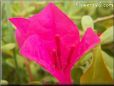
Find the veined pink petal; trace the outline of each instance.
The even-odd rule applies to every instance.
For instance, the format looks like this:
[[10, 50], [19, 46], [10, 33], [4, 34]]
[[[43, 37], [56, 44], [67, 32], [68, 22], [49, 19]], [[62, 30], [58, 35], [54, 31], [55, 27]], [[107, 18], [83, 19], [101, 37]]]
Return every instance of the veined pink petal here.
[[[42, 11], [34, 16], [29, 18], [30, 19], [18, 18], [11, 18], [10, 20], [17, 28], [16, 32], [16, 36], [17, 42], [18, 42], [20, 47], [26, 44], [25, 43], [25, 42], [28, 37], [34, 34], [37, 34], [41, 39], [45, 41], [45, 46], [50, 57], [48, 58], [54, 58], [55, 61], [55, 58], [51, 55], [54, 49], [58, 48], [56, 47], [57, 43], [53, 43], [56, 42], [56, 35], [58, 35], [59, 36], [61, 40], [60, 45], [60, 49], [61, 55], [58, 59], [60, 60], [59, 65], [63, 66], [61, 70], [66, 69], [64, 70], [68, 72], [72, 69], [70, 68], [65, 67], [68, 66], [68, 60], [70, 60], [68, 56], [66, 55], [69, 55], [70, 49], [74, 43], [76, 45], [78, 44], [80, 39], [79, 37], [79, 33], [76, 25], [63, 13], [53, 4], [51, 3]], [[63, 75], [62, 73], [60, 77], [60, 74], [61, 73], [57, 73], [53, 76], [59, 77], [58, 79], [62, 81], [63, 82], [70, 80], [71, 82], [70, 77], [71, 77], [69, 72], [69, 75], [67, 75], [63, 76], [64, 78], [65, 76], [67, 77], [69, 76], [69, 79], [67, 78], [62, 79], [61, 77]], [[32, 59], [35, 61], [36, 61], [36, 59]], [[25, 55], [24, 55], [24, 56], [28, 57]], [[34, 58], [36, 57], [31, 57]], [[65, 49], [65, 53], [64, 51]], [[68, 74], [67, 72], [66, 74]], [[27, 32], [24, 32], [25, 31]], [[49, 42], [51, 43], [48, 43]]]

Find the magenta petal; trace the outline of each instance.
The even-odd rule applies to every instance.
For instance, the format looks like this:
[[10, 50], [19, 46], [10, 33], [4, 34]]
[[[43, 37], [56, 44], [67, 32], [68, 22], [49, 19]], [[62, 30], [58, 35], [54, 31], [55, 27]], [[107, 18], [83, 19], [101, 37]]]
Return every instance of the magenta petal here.
[[26, 38], [30, 31], [29, 32], [30, 21], [24, 18], [11, 18], [9, 19], [12, 23], [13, 24], [16, 26], [16, 39], [19, 46], [21, 47], [21, 46]]
[[36, 27], [32, 22], [27, 19], [21, 18], [12, 18], [8, 19], [16, 26], [16, 39], [20, 47], [21, 47], [22, 44], [23, 46], [24, 41], [31, 35], [35, 34], [39, 35], [42, 39], [43, 40], [49, 41], [53, 41], [52, 38], [53, 38], [52, 34], [53, 36], [53, 32], [46, 29], [42, 26], [41, 27], [40, 22], [39, 24], [38, 22]]
[[96, 46], [94, 45], [98, 45], [96, 44], [100, 43], [100, 40], [96, 33], [94, 32], [93, 31], [91, 28], [88, 28], [86, 32], [85, 33], [85, 34], [82, 39], [80, 43], [79, 42], [79, 47], [78, 45], [76, 51], [75, 49], [76, 54], [75, 52], [73, 59], [72, 57], [72, 61], [71, 68], [81, 57], [91, 49], [94, 47]]
[[92, 28], [88, 28], [83, 38], [82, 39], [81, 44], [80, 42], [79, 50], [78, 54], [82, 55], [87, 52], [94, 47], [95, 47], [96, 44], [100, 43], [100, 40], [96, 33], [92, 31], [94, 30], [90, 29]]
[[51, 60], [50, 60], [48, 55], [42, 42], [36, 34], [34, 35], [29, 36], [23, 44], [20, 50], [20, 53], [27, 58], [31, 60], [35, 61], [35, 62], [40, 64], [47, 68], [47, 67], [50, 68], [51, 62]]
[[23, 28], [27, 28], [29, 25], [30, 21], [24, 18], [10, 18], [9, 20], [19, 29]]

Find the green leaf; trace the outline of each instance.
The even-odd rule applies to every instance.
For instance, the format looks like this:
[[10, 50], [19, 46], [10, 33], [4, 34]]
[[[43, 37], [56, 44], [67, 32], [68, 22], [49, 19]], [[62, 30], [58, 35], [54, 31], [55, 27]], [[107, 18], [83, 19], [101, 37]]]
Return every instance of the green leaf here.
[[83, 16], [81, 20], [81, 24], [84, 31], [86, 31], [88, 27], [94, 28], [94, 24], [92, 18], [89, 16]]
[[2, 46], [2, 48], [3, 53], [4, 51], [8, 51], [14, 49], [16, 47], [15, 43], [9, 43]]
[[113, 66], [113, 60], [114, 58], [107, 54], [106, 52], [102, 51], [103, 58], [106, 65], [113, 79], [114, 79], [113, 73], [114, 75]]
[[109, 28], [101, 34], [100, 39], [101, 37], [101, 43], [104, 44], [105, 44], [113, 42], [113, 33], [114, 31], [113, 30], [114, 26], [113, 26]]
[[93, 83], [98, 84], [103, 84], [101, 83], [106, 84], [111, 84], [112, 82], [112, 78], [104, 62], [102, 52], [100, 46], [97, 46], [97, 47], [93, 49], [93, 59], [92, 63], [86, 72], [81, 76], [80, 83], [83, 84], [95, 84]]

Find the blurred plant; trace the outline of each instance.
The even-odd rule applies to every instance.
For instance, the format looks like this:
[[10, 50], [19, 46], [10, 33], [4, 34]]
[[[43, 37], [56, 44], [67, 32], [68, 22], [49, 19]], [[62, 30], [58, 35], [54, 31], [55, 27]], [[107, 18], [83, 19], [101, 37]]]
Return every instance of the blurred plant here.
[[[9, 23], [8, 18], [11, 17], [23, 16], [24, 17], [29, 17], [34, 14], [37, 13], [44, 8], [45, 5], [47, 5], [48, 1], [25, 1], [19, 0], [21, 1], [15, 1], [11, 0], [7, 1], [3, 0], [2, 3], [2, 54], [3, 60], [2, 58], [3, 74], [3, 84], [5, 79], [6, 84], [7, 83], [12, 83], [17, 84], [15, 83], [20, 83], [19, 81], [20, 81], [18, 76], [21, 76], [22, 81], [20, 82], [22, 83], [35, 84], [40, 84], [44, 83], [48, 84], [51, 83], [51, 84], [56, 82], [56, 79], [55, 79], [49, 74], [43, 70], [36, 64], [34, 62], [30, 62], [29, 64], [31, 71], [32, 75], [34, 79], [33, 81], [30, 81], [29, 74], [27, 71], [27, 69], [25, 63], [27, 60], [21, 56], [18, 52], [17, 45], [15, 44], [14, 31], [14, 30]], [[102, 42], [101, 43], [101, 48], [99, 51], [101, 52], [102, 56], [101, 58], [103, 58], [101, 62], [104, 62], [105, 65], [102, 67], [106, 66], [105, 69], [108, 70], [108, 71], [113, 79], [114, 79], [113, 73], [114, 75], [113, 67], [114, 51], [114, 47], [113, 42], [114, 44], [113, 37], [113, 7], [94, 7], [96, 6], [88, 7], [84, 7], [76, 6], [76, 2], [74, 1], [56, 1], [55, 4], [62, 10], [76, 23], [80, 30], [81, 36], [82, 37], [85, 32], [86, 28], [85, 29], [83, 28], [92, 26], [98, 35], [99, 33]], [[94, 57], [92, 51], [90, 51], [90, 52], [83, 56], [81, 58], [75, 66], [72, 71], [72, 77], [74, 81], [74, 83], [79, 84], [80, 82], [80, 77], [84, 76], [88, 73], [86, 71], [91, 69], [93, 72], [93, 68], [89, 68], [94, 64], [93, 61]], [[14, 48], [16, 51], [16, 57], [18, 68], [19, 74], [15, 71], [17, 71], [17, 69], [14, 58], [14, 52], [13, 54]], [[85, 25], [85, 26], [83, 26], [82, 22], [83, 19], [85, 20], [86, 19], [83, 23], [85, 22]], [[101, 74], [100, 70], [102, 71], [102, 70], [97, 68], [98, 71], [99, 69], [99, 73], [97, 70], [96, 72]], [[84, 18], [81, 18], [85, 16], [89, 18], [88, 19]], [[86, 4], [89, 2], [82, 2]], [[108, 2], [110, 3], [110, 0], [109, 0], [107, 3], [108, 5]], [[90, 82], [88, 79], [86, 81]], [[89, 23], [90, 21], [90, 24], [86, 24], [87, 23]], [[102, 3], [100, 4], [103, 4], [103, 2], [101, 1]], [[90, 78], [93, 80], [95, 79]], [[92, 23], [93, 21], [93, 25]], [[13, 73], [13, 77], [12, 75]]]
[[[69, 18], [56, 7], [53, 3], [48, 3], [50, 4], [46, 7], [38, 14], [29, 18], [28, 20], [24, 18], [10, 18], [10, 20], [16, 27], [16, 38], [20, 48], [20, 53], [27, 58], [34, 61], [38, 64], [39, 64], [49, 72], [55, 77], [57, 78], [60, 83], [72, 83], [70, 72], [73, 66], [83, 54], [92, 48], [101, 41], [99, 39], [97, 36], [92, 30], [91, 28], [88, 28], [81, 42], [79, 40], [80, 38], [78, 29], [76, 27]], [[31, 75], [30, 70], [28, 70], [29, 73]], [[62, 19], [63, 20], [58, 20], [58, 18]], [[28, 69], [28, 65], [27, 64], [27, 69]], [[38, 22], [36, 21], [40, 21], [40, 23]], [[70, 29], [66, 29], [66, 27], [68, 28]], [[49, 53], [47, 52], [51, 52], [51, 54]], [[49, 16], [49, 18], [46, 17]], [[45, 23], [44, 21], [45, 18]], [[70, 40], [73, 39], [75, 40]], [[31, 76], [29, 77], [32, 78]], [[34, 27], [35, 25], [35, 29]], [[65, 48], [65, 52], [64, 50]]]

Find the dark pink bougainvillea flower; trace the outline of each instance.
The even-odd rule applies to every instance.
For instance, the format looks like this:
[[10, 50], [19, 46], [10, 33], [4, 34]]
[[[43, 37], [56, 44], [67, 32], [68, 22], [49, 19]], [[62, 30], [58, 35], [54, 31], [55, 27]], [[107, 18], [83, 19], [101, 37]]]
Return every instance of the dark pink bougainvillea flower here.
[[91, 28], [88, 28], [84, 36], [80, 42], [80, 40], [79, 31], [77, 27], [64, 13], [60, 11], [58, 7], [57, 7], [52, 3], [51, 2], [48, 6], [39, 13], [31, 17], [26, 19], [24, 18], [12, 18], [8, 19], [16, 26], [16, 39], [20, 49], [20, 53], [27, 58], [34, 61], [38, 64], [39, 64], [45, 69], [49, 72], [55, 77], [56, 77], [61, 84], [68, 84], [72, 83], [71, 74], [71, 70], [74, 64], [79, 60], [81, 56], [100, 42], [99, 38], [98, 37], [93, 31]]

